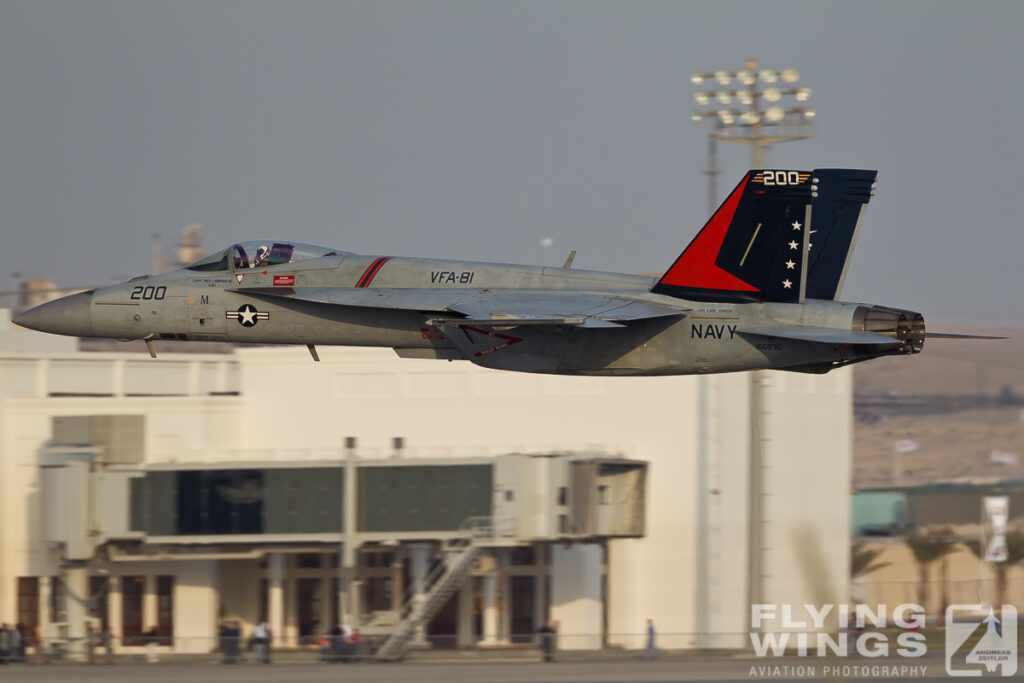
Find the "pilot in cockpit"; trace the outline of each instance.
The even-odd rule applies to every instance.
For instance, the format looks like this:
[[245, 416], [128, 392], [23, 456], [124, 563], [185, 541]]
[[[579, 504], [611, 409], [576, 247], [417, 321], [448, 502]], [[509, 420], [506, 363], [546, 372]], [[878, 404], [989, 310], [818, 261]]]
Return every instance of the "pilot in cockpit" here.
[[269, 246], [265, 245], [261, 245], [257, 248], [255, 256], [249, 267], [253, 268], [266, 262], [269, 258], [271, 251]]

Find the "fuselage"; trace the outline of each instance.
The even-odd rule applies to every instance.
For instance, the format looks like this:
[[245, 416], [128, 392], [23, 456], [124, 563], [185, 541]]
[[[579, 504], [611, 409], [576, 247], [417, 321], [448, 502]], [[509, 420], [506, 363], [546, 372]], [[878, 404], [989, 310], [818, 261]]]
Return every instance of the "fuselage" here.
[[[223, 268], [186, 268], [169, 273], [139, 278], [68, 297], [25, 312], [15, 320], [22, 325], [60, 334], [123, 339], [214, 341], [242, 343], [377, 346], [394, 348], [400, 355], [423, 358], [465, 359], [493, 368], [545, 373], [608, 375], [665, 375], [784, 368], [824, 371], [836, 365], [888, 353], [910, 351], [908, 347], [881, 349], [750, 334], [748, 330], [800, 326], [846, 331], [864, 329], [865, 310], [893, 310], [835, 301], [808, 300], [800, 304], [699, 302], [651, 293], [656, 277], [559, 268], [413, 258], [386, 258], [339, 252], [293, 262], [244, 266], [226, 261]], [[678, 314], [653, 317], [605, 329], [565, 326], [522, 326], [515, 323], [484, 332], [494, 338], [494, 352], [469, 353], [445, 326], [447, 317], [437, 311], [386, 305], [385, 298], [422, 290], [448, 290], [452, 301], [484, 296], [491, 291], [514, 290], [526, 297], [608, 295], [678, 310]], [[332, 301], [330, 293], [350, 288], [380, 291], [381, 305], [349, 305]], [[502, 337], [528, 343], [502, 344]], [[896, 335], [899, 327], [893, 314], [892, 329]]]

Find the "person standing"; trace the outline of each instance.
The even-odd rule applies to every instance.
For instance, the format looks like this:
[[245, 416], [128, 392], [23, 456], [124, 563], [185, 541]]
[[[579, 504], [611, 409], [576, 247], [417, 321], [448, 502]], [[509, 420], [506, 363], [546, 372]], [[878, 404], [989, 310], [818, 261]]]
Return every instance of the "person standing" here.
[[85, 638], [86, 660], [89, 665], [94, 664], [94, 660], [96, 640], [96, 634], [94, 626], [90, 623], [87, 626]]
[[104, 658], [104, 662], [107, 664], [113, 664], [113, 635], [109, 626], [110, 625], [103, 625], [100, 635], [101, 643], [105, 651]]
[[158, 662], [157, 645], [157, 636], [158, 632], [155, 626], [147, 630], [144, 635], [144, 639], [146, 643], [147, 651], [147, 661], [150, 663], [154, 663]]
[[645, 652], [644, 657], [648, 659], [656, 659], [659, 653], [656, 644], [656, 632], [652, 619], [647, 619], [647, 627], [646, 631], [647, 637]]
[[257, 650], [257, 661], [264, 663], [270, 663], [270, 650], [272, 638], [272, 633], [269, 625], [267, 621], [262, 621], [254, 627], [253, 634], [253, 640]]
[[550, 620], [546, 620], [538, 631], [540, 638], [544, 661], [549, 662], [553, 661], [553, 656], [555, 632], [554, 626]]
[[26, 652], [28, 632], [23, 623], [17, 623], [14, 629], [13, 634], [15, 638], [15, 644], [14, 653], [17, 661], [22, 662], [26, 662]]

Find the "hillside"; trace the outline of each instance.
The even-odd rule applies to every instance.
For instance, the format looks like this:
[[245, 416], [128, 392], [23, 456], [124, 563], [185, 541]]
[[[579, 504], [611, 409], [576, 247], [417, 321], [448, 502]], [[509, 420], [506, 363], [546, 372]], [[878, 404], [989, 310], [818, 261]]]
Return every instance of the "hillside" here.
[[[1006, 340], [928, 340], [923, 353], [913, 357], [884, 358], [858, 365], [855, 370], [855, 432], [853, 481], [856, 489], [897, 484], [898, 460], [902, 460], [902, 481], [907, 484], [956, 478], [1024, 478], [1024, 328], [954, 328], [944, 327], [944, 331], [1008, 336]], [[993, 451], [1013, 455], [996, 457], [1017, 463], [992, 462]], [[906, 453], [897, 454], [897, 445], [901, 442]]]

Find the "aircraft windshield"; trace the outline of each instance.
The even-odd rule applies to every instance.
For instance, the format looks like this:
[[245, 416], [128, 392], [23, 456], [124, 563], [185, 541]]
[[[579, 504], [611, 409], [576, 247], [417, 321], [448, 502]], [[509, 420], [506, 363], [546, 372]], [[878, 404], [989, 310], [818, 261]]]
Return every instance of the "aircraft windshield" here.
[[235, 270], [239, 270], [278, 265], [346, 253], [339, 250], [308, 244], [268, 240], [255, 240], [237, 244], [208, 256], [185, 267], [189, 270], [202, 271], [229, 271], [229, 257]]

